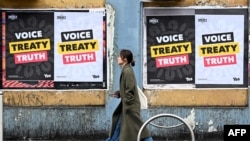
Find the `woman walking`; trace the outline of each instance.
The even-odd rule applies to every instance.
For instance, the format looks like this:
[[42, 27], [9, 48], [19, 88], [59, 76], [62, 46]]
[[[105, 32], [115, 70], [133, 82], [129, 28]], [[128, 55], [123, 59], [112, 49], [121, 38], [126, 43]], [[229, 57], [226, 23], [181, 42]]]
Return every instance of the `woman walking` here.
[[[129, 50], [124, 49], [120, 51], [120, 54], [118, 58], [118, 63], [121, 67], [122, 68], [120, 76], [119, 91], [116, 91], [112, 96], [117, 98], [121, 98], [121, 101], [118, 106], [115, 110], [112, 117], [112, 122], [109, 137], [106, 141], [136, 141], [139, 130], [143, 123], [140, 113], [140, 102], [138, 93], [136, 80], [134, 72], [132, 67], [135, 65], [135, 61], [134, 61], [132, 52]], [[150, 134], [149, 130], [145, 127], [141, 134], [141, 140], [144, 141], [153, 141]]]

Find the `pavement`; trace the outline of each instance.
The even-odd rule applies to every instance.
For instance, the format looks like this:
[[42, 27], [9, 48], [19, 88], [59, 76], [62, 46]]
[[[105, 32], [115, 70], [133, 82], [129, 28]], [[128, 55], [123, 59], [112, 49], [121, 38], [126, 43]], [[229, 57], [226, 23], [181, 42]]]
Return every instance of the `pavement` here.
[[[85, 140], [86, 139], [82, 140], [75, 140], [67, 139], [63, 140], [62, 139], [58, 140], [2, 140], [5, 141], [106, 141], [104, 140], [97, 140], [99, 139], [95, 140], [87, 140], [89, 139]], [[153, 140], [156, 141], [184, 141], [182, 140]], [[224, 141], [222, 140], [194, 140], [197, 141]], [[187, 141], [192, 141], [190, 140], [184, 140]]]
[[[74, 137], [68, 138], [67, 137], [65, 138], [56, 139], [58, 138], [51, 139], [37, 138], [31, 138], [17, 139], [13, 139], [15, 138], [11, 139], [10, 138], [8, 139], [3, 139], [3, 141], [105, 141], [106, 139], [106, 138], [102, 136], [97, 137], [93, 137], [89, 136], [91, 137], [86, 137], [82, 139], [82, 138], [79, 137], [75, 138]], [[171, 139], [163, 137], [159, 138], [155, 137], [153, 137], [153, 140], [156, 141], [192, 141], [191, 138], [192, 137], [185, 138], [173, 139], [173, 138]], [[196, 138], [195, 141], [223, 141], [223, 139], [218, 139], [220, 137], [217, 137], [217, 139], [214, 138], [208, 137], [205, 139]], [[130, 141], [129, 139], [126, 141]], [[207, 139], [208, 138], [210, 139]]]
[[[105, 141], [105, 139], [56, 139], [52, 140], [36, 139], [27, 139], [23, 140], [2, 140], [5, 141]], [[183, 140], [177, 140], [161, 139], [154, 139], [154, 141], [185, 141]], [[199, 139], [194, 141], [222, 141], [224, 140], [211, 139], [207, 139], [203, 140]], [[186, 139], [188, 140], [184, 140], [187, 141], [191, 141], [191, 139]]]

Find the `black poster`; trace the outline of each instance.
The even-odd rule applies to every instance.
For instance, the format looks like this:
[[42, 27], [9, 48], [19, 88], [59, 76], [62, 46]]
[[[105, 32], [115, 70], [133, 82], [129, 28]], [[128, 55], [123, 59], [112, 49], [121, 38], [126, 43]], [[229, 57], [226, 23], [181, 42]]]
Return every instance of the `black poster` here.
[[54, 37], [54, 16], [53, 11], [42, 11], [38, 10], [36, 11], [24, 10], [20, 11], [14, 10], [12, 11], [7, 11], [3, 13], [5, 16], [6, 39], [5, 56], [5, 79], [3, 87], [8, 88], [53, 88], [54, 86], [53, 82], [54, 76], [54, 43], [53, 45]]
[[177, 14], [182, 10], [169, 11], [165, 12], [160, 10], [158, 14], [151, 14], [149, 9], [148, 16], [146, 14], [146, 52], [147, 64], [146, 68], [147, 72], [147, 84], [193, 84], [195, 79], [194, 77], [195, 71], [195, 56], [194, 52], [195, 38], [195, 32], [194, 15]]
[[2, 39], [3, 41], [2, 34], [4, 33], [2, 29], [3, 24], [2, 21], [3, 17], [2, 19], [2, 10], [0, 10], [0, 32], [1, 30], [0, 39], [0, 48], [1, 46], [0, 53], [0, 59], [1, 57], [0, 66], [0, 78], [1, 76], [0, 83], [0, 90], [2, 87], [2, 48], [3, 44]]

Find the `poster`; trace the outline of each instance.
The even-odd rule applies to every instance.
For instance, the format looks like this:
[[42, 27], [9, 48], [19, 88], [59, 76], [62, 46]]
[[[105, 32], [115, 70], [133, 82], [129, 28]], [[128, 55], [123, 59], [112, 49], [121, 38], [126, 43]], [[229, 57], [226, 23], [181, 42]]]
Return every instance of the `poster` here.
[[248, 51], [248, 10], [243, 8], [237, 9], [225, 9], [196, 9], [195, 19], [196, 39], [196, 46], [195, 77], [195, 81], [196, 87], [230, 87], [247, 87]]
[[39, 10], [8, 10], [2, 12], [3, 18], [3, 39], [5, 39], [2, 44], [4, 65], [3, 72], [3, 88], [54, 88], [53, 78], [54, 80], [54, 46], [53, 42], [54, 34], [54, 18], [53, 11]]
[[195, 34], [194, 9], [174, 9], [148, 8], [144, 8], [145, 20], [145, 30], [144, 63], [146, 64], [144, 68], [144, 87], [149, 88], [152, 86], [155, 88], [172, 88], [170, 87], [179, 88], [187, 88], [194, 87], [195, 73], [195, 49], [194, 51], [195, 43]]
[[[250, 19], [249, 17], [248, 19], [248, 87], [250, 87], [250, 73], [249, 75], [250, 71], [250, 27], [249, 29], [250, 25]], [[248, 0], [248, 8], [250, 6], [250, 2]], [[248, 18], [250, 13], [250, 10], [248, 10]]]
[[[0, 8], [0, 32], [1, 30], [0, 37], [0, 48], [1, 46], [0, 53], [0, 59], [1, 57], [0, 66], [0, 77], [1, 75], [2, 76], [2, 63], [3, 65], [2, 60], [2, 45], [3, 47], [2, 42], [3, 38], [2, 37], [3, 32], [2, 27], [3, 26], [2, 21], [2, 11]], [[1, 77], [0, 81], [0, 89], [2, 89], [2, 77]]]
[[55, 23], [55, 46], [54, 50], [55, 60], [55, 68], [54, 73], [55, 87], [58, 89], [107, 89], [106, 57], [105, 34], [106, 34], [105, 27], [105, 13], [104, 8], [97, 8], [95, 9], [64, 11], [55, 11], [54, 19]]

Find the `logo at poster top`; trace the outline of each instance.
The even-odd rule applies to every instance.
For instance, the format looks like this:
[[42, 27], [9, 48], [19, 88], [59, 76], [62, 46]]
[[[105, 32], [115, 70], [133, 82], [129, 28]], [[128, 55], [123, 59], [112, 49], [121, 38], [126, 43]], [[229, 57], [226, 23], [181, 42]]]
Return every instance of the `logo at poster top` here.
[[159, 22], [158, 19], [154, 18], [153, 18], [149, 20], [149, 23], [155, 24]]
[[206, 18], [199, 18], [198, 21], [199, 22], [203, 23], [208, 21], [207, 20]]
[[17, 19], [18, 18], [17, 15], [12, 14], [8, 16], [8, 19], [13, 20]]
[[58, 18], [57, 19], [63, 20], [66, 19], [66, 16], [60, 15], [56, 17]]

